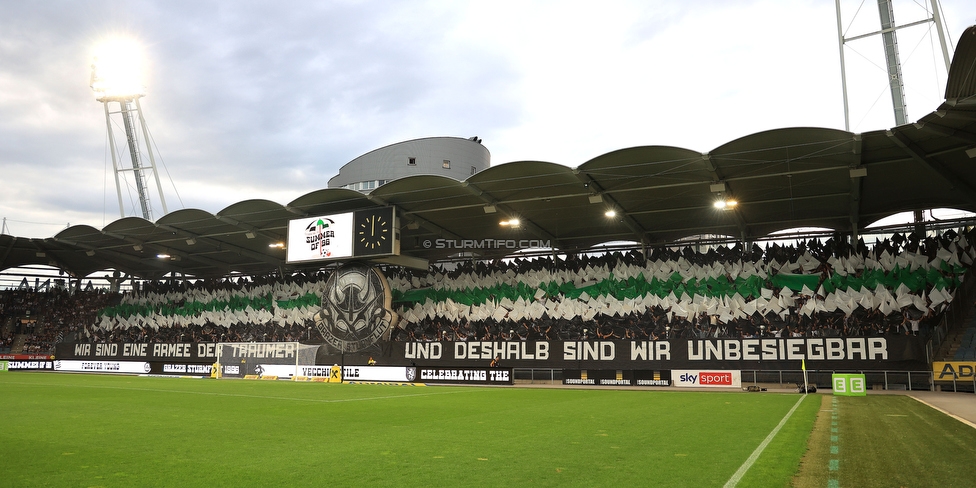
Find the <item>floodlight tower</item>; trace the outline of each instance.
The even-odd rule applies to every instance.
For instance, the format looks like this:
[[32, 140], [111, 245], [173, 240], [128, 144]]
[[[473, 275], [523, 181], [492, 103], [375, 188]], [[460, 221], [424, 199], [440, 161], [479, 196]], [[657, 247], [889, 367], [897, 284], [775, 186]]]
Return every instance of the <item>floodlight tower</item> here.
[[[103, 103], [117, 189], [120, 215], [126, 217], [121, 180], [126, 178], [125, 173], [132, 173], [139, 200], [143, 219], [152, 221], [152, 207], [146, 180], [148, 171], [154, 179], [163, 214], [168, 213], [151, 145], [148, 131], [139, 99], [145, 95], [145, 88], [141, 81], [141, 69], [138, 50], [134, 44], [120, 41], [104, 45], [93, 61], [90, 86], [95, 93], [97, 101]], [[125, 131], [126, 144], [129, 155], [130, 166], [125, 168], [124, 161], [117, 148], [114, 118], [120, 118]], [[142, 159], [143, 152], [148, 156], [148, 166]], [[109, 104], [118, 104], [118, 110], [113, 110]], [[139, 132], [143, 135], [140, 141]]]
[[[947, 73], [950, 65], [949, 53], [940, 12], [941, 8], [938, 0], [929, 0], [930, 9], [924, 19], [903, 25], [896, 25], [894, 18], [894, 8], [891, 0], [877, 0], [881, 25], [881, 30], [865, 34], [849, 37], [844, 36], [841, 14], [841, 0], [835, 0], [839, 46], [845, 122], [845, 130], [850, 131], [850, 126], [844, 45], [849, 42], [878, 35], [882, 37], [890, 91], [896, 126], [907, 125], [908, 118], [903, 77], [897, 38], [897, 30], [922, 24], [931, 23], [935, 26], [939, 38], [943, 58]], [[916, 3], [924, 6], [923, 2]]]

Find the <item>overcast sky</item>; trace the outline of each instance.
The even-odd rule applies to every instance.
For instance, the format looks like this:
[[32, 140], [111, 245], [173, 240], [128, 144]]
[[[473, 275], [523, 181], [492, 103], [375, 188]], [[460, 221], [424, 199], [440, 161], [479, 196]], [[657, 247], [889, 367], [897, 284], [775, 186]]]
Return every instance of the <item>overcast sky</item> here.
[[[284, 204], [310, 191], [324, 188], [342, 165], [364, 153], [392, 143], [429, 136], [481, 137], [494, 165], [521, 160], [544, 160], [574, 167], [607, 152], [632, 146], [667, 145], [705, 152], [737, 138], [763, 130], [796, 126], [845, 128], [834, 1], [510, 1], [291, 1], [287, 2], [135, 1], [0, 1], [0, 218], [6, 218], [6, 233], [24, 237], [51, 237], [71, 223], [101, 228], [119, 217], [103, 108], [89, 87], [93, 45], [104, 39], [121, 35], [139, 41], [145, 55], [147, 96], [140, 101], [156, 145], [168, 209], [197, 208], [214, 213], [242, 199], [263, 198]], [[852, 132], [865, 132], [894, 126], [879, 36], [852, 42], [846, 48]], [[934, 28], [929, 24], [898, 31], [911, 121], [935, 110], [944, 97], [945, 69]], [[876, 1], [842, 1], [843, 24], [848, 36], [879, 30]], [[943, 6], [951, 50], [964, 28], [976, 22], [971, 0], [945, 0]], [[923, 18], [928, 0], [895, 1], [895, 19], [901, 25]]]

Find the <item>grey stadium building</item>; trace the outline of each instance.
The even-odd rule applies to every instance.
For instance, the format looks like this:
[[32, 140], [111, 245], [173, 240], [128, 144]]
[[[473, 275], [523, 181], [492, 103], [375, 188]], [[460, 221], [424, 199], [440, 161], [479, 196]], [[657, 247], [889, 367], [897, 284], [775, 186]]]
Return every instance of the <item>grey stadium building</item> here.
[[369, 152], [358, 157], [343, 166], [337, 175], [329, 180], [328, 188], [344, 188], [368, 193], [374, 189], [396, 179], [419, 175], [435, 175], [448, 177], [460, 181], [488, 168], [490, 163], [490, 153], [477, 136], [466, 139], [454, 137], [429, 137], [392, 144]]

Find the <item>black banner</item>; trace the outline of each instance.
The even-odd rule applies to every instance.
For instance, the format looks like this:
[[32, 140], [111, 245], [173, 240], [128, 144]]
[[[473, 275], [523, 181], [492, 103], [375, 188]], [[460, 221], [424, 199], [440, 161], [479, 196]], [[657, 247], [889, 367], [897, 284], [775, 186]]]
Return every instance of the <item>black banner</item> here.
[[[873, 337], [699, 339], [659, 341], [553, 341], [381, 342], [363, 353], [349, 354], [329, 353], [325, 347], [320, 347], [314, 362], [319, 365], [346, 364], [366, 364], [371, 356], [384, 366], [418, 366], [438, 368], [487, 368], [495, 357], [504, 368], [545, 368], [571, 370], [663, 370], [708, 368], [730, 370], [800, 370], [802, 360], [810, 370], [928, 370], [923, 341], [915, 336], [892, 335]], [[216, 359], [216, 343], [150, 344], [122, 343], [98, 344], [57, 344], [56, 355], [57, 359], [132, 360], [194, 364], [212, 364]]]
[[799, 370], [803, 361], [808, 369], [834, 370], [841, 369], [868, 370], [928, 370], [922, 339], [912, 336], [893, 335], [873, 337], [710, 339], [655, 341], [570, 341], [416, 342], [394, 343], [388, 361], [400, 360], [421, 365], [486, 365], [496, 356], [504, 367], [531, 368], [614, 370], [662, 370], [707, 368], [733, 370]]
[[477, 384], [514, 384], [514, 378], [511, 369], [501, 368], [432, 368], [422, 367], [417, 369], [417, 381], [423, 383]]
[[212, 363], [216, 361], [217, 355], [217, 343], [60, 343], [56, 345], [55, 357], [59, 359], [133, 360], [147, 361], [193, 363]]
[[6, 360], [8, 364], [7, 365], [8, 370], [53, 370], [53, 361], [49, 360]]

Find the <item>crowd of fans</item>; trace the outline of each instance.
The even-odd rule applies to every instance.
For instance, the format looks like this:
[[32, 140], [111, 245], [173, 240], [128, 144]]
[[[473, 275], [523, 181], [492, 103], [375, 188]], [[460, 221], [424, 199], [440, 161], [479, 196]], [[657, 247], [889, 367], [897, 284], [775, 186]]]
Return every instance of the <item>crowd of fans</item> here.
[[[940, 236], [922, 239], [898, 234], [869, 248], [861, 241], [855, 246], [831, 239], [800, 242], [795, 246], [720, 246], [699, 254], [689, 247], [681, 249], [657, 249], [645, 259], [638, 252], [572, 256], [564, 260], [550, 258], [468, 263], [441, 274], [405, 271], [390, 279], [421, 289], [449, 280], [456, 289], [475, 283], [506, 281], [513, 283], [533, 273], [552, 276], [554, 270], [567, 270], [571, 273], [595, 269], [609, 276], [625, 267], [648, 267], [648, 263], [685, 262], [685, 270], [707, 269], [723, 262], [727, 271], [732, 263], [754, 263], [754, 270], [763, 276], [763, 286], [770, 289], [763, 302], [783, 304], [782, 308], [755, 307], [733, 316], [709, 310], [696, 298], [683, 301], [692, 311], [682, 310], [675, 298], [632, 310], [625, 307], [620, 313], [599, 313], [589, 317], [564, 317], [549, 313], [527, 319], [483, 315], [472, 321], [471, 314], [454, 314], [455, 309], [474, 309], [485, 305], [465, 303], [463, 307], [413, 304], [417, 312], [408, 322], [399, 336], [409, 340], [558, 340], [627, 339], [650, 340], [674, 338], [866, 336], [900, 334], [925, 335], [952, 299], [952, 293], [976, 254], [966, 237], [951, 231]], [[928, 283], [913, 283], [914, 293], [901, 286], [881, 290], [872, 284], [869, 289], [850, 290], [844, 301], [823, 289], [828, 279], [845, 274], [853, 283], [873, 269], [888, 277], [898, 274], [900, 268], [915, 268], [915, 279], [924, 274]], [[776, 278], [795, 273], [820, 279], [799, 293], [772, 285]], [[511, 311], [521, 305], [510, 302], [504, 307]], [[930, 269], [918, 271], [919, 262]], [[726, 275], [726, 284], [734, 278]]]
[[[564, 259], [550, 257], [487, 261], [468, 261], [419, 271], [396, 268], [383, 269], [393, 288], [401, 320], [391, 337], [400, 341], [463, 340], [653, 340], [683, 338], [846, 336], [901, 334], [924, 335], [951, 300], [951, 293], [973, 261], [974, 252], [966, 237], [949, 231], [937, 237], [894, 236], [869, 248], [862, 242], [852, 245], [835, 239], [802, 241], [794, 245], [718, 246], [699, 253], [690, 247], [655, 249], [646, 256], [638, 252], [571, 255]], [[23, 352], [50, 352], [59, 341], [112, 342], [178, 342], [321, 341], [312, 319], [328, 273], [323, 271], [285, 276], [136, 283], [130, 292], [72, 291], [57, 287], [48, 291], [14, 290], [0, 292], [0, 351], [8, 351], [18, 334], [26, 338]], [[704, 278], [705, 271], [731, 282], [744, 269], [761, 277], [764, 296], [748, 298], [752, 306], [736, 308], [734, 300], [670, 295], [669, 299], [645, 296], [618, 300], [579, 292], [592, 284], [589, 277], [663, 270], [683, 273], [685, 284]], [[822, 283], [837, 274], [855, 276], [873, 268], [890, 270], [892, 263], [905, 267], [924, 263], [932, 269], [926, 289], [912, 295], [898, 290], [898, 307], [885, 306], [895, 303], [895, 290], [889, 290], [887, 303], [879, 298], [844, 309], [823, 306], [829, 299]], [[427, 300], [410, 302], [411, 293], [427, 293], [431, 288], [473, 286], [494, 290], [493, 286], [520, 283], [536, 293], [518, 304], [525, 313], [513, 314], [510, 300], [491, 295], [473, 304], [449, 307]], [[803, 287], [802, 293], [775, 285], [773, 277], [777, 275], [820, 275], [820, 286]], [[576, 279], [565, 296], [538, 276]], [[553, 313], [553, 303], [574, 302], [583, 313]], [[734, 313], [714, 311], [716, 300], [728, 309], [730, 301]], [[934, 290], [932, 274], [946, 293]], [[535, 302], [550, 304], [548, 310]], [[240, 309], [232, 311], [236, 299]]]
[[73, 293], [63, 288], [53, 288], [46, 291], [36, 291], [28, 289], [10, 290], [0, 293], [0, 351], [10, 352], [18, 335], [25, 337], [21, 353], [46, 353], [52, 351], [55, 343], [68, 340], [80, 339], [84, 330], [96, 321], [98, 314], [104, 307], [118, 302], [119, 295], [98, 290]]

